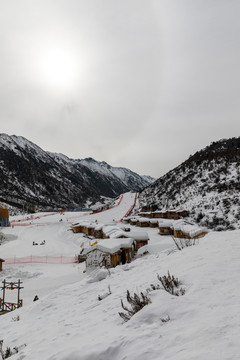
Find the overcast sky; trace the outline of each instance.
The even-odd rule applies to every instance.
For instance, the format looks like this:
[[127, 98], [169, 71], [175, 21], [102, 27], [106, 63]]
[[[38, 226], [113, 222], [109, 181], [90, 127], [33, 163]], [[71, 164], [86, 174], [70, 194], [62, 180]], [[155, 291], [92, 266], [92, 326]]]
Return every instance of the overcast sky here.
[[178, 165], [196, 151], [219, 139], [239, 136], [240, 94], [240, 0], [56, 0], [0, 0], [0, 132], [23, 136], [48, 151], [60, 152], [72, 158], [92, 157], [97, 160], [107, 162], [113, 166], [124, 166], [138, 173], [159, 177]]

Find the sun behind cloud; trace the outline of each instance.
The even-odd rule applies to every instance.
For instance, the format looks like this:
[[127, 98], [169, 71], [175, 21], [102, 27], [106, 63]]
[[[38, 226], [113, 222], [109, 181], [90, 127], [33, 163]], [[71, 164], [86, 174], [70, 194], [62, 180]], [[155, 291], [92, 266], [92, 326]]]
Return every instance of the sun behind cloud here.
[[79, 70], [77, 66], [77, 61], [73, 54], [67, 49], [57, 47], [55, 48], [51, 48], [44, 52], [39, 63], [42, 80], [45, 84], [47, 86], [56, 90], [71, 90], [76, 84]]

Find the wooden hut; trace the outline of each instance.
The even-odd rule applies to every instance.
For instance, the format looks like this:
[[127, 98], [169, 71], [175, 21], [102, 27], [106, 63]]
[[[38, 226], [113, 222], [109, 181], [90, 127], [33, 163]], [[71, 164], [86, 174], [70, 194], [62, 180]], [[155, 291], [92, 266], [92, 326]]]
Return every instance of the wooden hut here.
[[206, 230], [201, 228], [197, 225], [190, 224], [186, 223], [179, 223], [174, 226], [174, 237], [178, 238], [189, 239], [195, 239], [200, 238], [206, 235], [207, 233], [207, 231]]
[[150, 220], [143, 218], [145, 219], [138, 219], [138, 220], [136, 224], [138, 227], [149, 227], [150, 221]]
[[82, 231], [80, 231], [88, 236], [94, 236], [94, 232], [95, 226], [89, 223], [85, 223], [87, 224], [82, 224]]
[[135, 218], [130, 219], [130, 223], [129, 221], [130, 225], [136, 225], [138, 220]]
[[5, 227], [9, 226], [9, 213], [8, 209], [4, 208], [0, 208], [0, 227]]
[[167, 220], [163, 220], [165, 221], [159, 222], [159, 234], [162, 235], [173, 235], [173, 228], [172, 221]]
[[86, 233], [85, 234], [89, 236], [94, 236], [95, 226], [91, 224], [89, 225], [87, 225], [86, 228]]
[[161, 227], [159, 224], [159, 234], [162, 235], [173, 235], [173, 230], [171, 226], [169, 225], [163, 226], [161, 223]]
[[97, 225], [94, 230], [94, 237], [98, 239], [103, 239], [103, 225]]
[[72, 226], [72, 231], [75, 233], [82, 233], [83, 231], [83, 225], [79, 224], [76, 224]]
[[5, 260], [0, 258], [0, 271], [2, 271], [2, 265], [4, 261], [5, 263]]
[[169, 219], [173, 219], [177, 220], [180, 219], [180, 215], [179, 215], [178, 211], [174, 210], [168, 210], [167, 213], [167, 218]]
[[118, 265], [127, 263], [131, 261], [134, 255], [134, 251], [133, 244], [134, 240], [130, 238], [122, 239], [113, 238], [109, 239], [106, 239], [100, 243], [97, 244], [84, 250], [83, 254], [87, 255], [86, 256], [86, 268], [97, 267], [114, 267]]
[[158, 227], [159, 223], [158, 224], [158, 220], [155, 219], [151, 219], [149, 223], [149, 227], [154, 228]]
[[148, 244], [149, 238], [147, 232], [143, 232], [142, 231], [138, 232], [130, 232], [129, 237], [130, 235], [133, 240], [134, 238], [134, 246], [135, 252], [137, 252], [139, 248]]
[[189, 215], [189, 211], [185, 210], [178, 210], [178, 213], [181, 218], [188, 217]]
[[153, 212], [152, 214], [152, 218], [167, 218], [167, 211], [158, 211], [160, 210]]
[[122, 219], [122, 223], [126, 223], [124, 224], [130, 223], [131, 217], [125, 217]]
[[113, 235], [121, 229], [118, 226], [114, 225], [105, 225], [103, 228], [103, 238], [105, 239], [109, 239], [111, 237], [115, 237], [115, 235]]
[[142, 212], [138, 213], [138, 216], [148, 218], [152, 218], [152, 212]]
[[125, 238], [125, 239], [129, 238], [134, 240], [134, 250], [136, 253], [138, 249], [143, 246], [148, 244], [149, 238], [148, 233], [143, 231], [131, 231], [126, 233], [126, 232], [120, 230], [119, 232], [114, 233], [114, 238], [122, 239]]

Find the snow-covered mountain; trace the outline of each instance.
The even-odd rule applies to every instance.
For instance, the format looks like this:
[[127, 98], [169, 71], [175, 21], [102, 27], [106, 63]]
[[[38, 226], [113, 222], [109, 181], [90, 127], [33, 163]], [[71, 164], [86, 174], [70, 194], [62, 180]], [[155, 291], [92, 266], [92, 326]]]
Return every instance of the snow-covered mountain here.
[[202, 225], [219, 230], [239, 228], [240, 224], [240, 137], [238, 138], [224, 139], [214, 143], [202, 150], [196, 153], [176, 168], [172, 170], [149, 186], [142, 191], [140, 195], [140, 201], [142, 205], [153, 204], [157, 204], [159, 209], [179, 208], [180, 207], [190, 211], [190, 216], [196, 221]]
[[83, 206], [87, 201], [96, 202], [101, 196], [111, 197], [115, 197], [123, 192], [134, 190], [138, 191], [148, 185], [151, 180], [144, 178], [128, 169], [123, 168], [113, 167], [104, 162], [99, 162], [91, 158], [80, 160], [71, 159], [62, 154], [51, 153], [43, 150], [38, 146], [23, 137], [14, 135], [0, 134], [0, 202], [19, 207], [25, 206], [28, 207], [36, 206], [41, 209], [56, 207], [67, 208]]

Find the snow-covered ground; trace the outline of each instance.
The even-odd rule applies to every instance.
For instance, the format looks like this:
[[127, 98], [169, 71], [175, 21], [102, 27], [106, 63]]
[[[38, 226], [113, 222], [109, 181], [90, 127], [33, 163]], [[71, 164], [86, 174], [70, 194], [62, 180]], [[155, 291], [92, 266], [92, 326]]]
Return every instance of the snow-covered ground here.
[[[159, 359], [166, 360], [235, 360], [239, 359], [240, 347], [238, 338], [240, 329], [240, 282], [239, 278], [240, 262], [240, 231], [210, 233], [199, 241], [198, 245], [179, 251], [174, 251], [172, 237], [158, 235], [158, 228], [138, 228], [137, 231], [147, 231], [150, 239], [149, 246], [151, 253], [140, 257], [131, 263], [111, 269], [102, 281], [98, 281], [96, 272], [84, 273], [85, 264], [54, 265], [50, 264], [31, 264], [3, 265], [3, 271], [0, 276], [0, 280], [6, 279], [14, 281], [21, 278], [24, 288], [21, 293], [23, 300], [23, 307], [0, 317], [0, 339], [4, 339], [3, 348], [16, 346], [21, 348], [11, 359], [52, 360], [155, 360]], [[69, 223], [79, 221], [80, 217], [96, 219], [100, 222], [108, 223], [122, 218], [134, 202], [134, 194], [125, 194], [121, 203], [111, 210], [93, 215], [73, 214], [60, 215], [56, 214], [36, 219], [28, 226], [17, 226], [5, 229], [3, 233], [12, 235], [11, 240], [0, 247], [0, 257], [25, 256], [35, 253], [39, 255], [76, 255], [84, 238], [82, 234], [72, 234]], [[149, 292], [149, 296], [152, 302], [132, 317], [130, 321], [124, 323], [118, 312], [124, 311], [121, 306], [121, 298], [127, 307], [126, 291], [139, 294], [149, 288], [151, 284], [160, 284], [156, 275], [167, 275], [168, 271], [180, 280], [186, 290], [185, 295], [176, 297], [161, 289]], [[98, 296], [107, 292], [110, 285], [111, 294], [99, 302]], [[32, 240], [39, 242], [46, 239], [45, 246], [32, 246]], [[14, 291], [8, 291], [9, 301], [13, 300]], [[40, 297], [37, 302], [32, 301], [36, 293]], [[169, 317], [170, 321], [163, 321]]]

